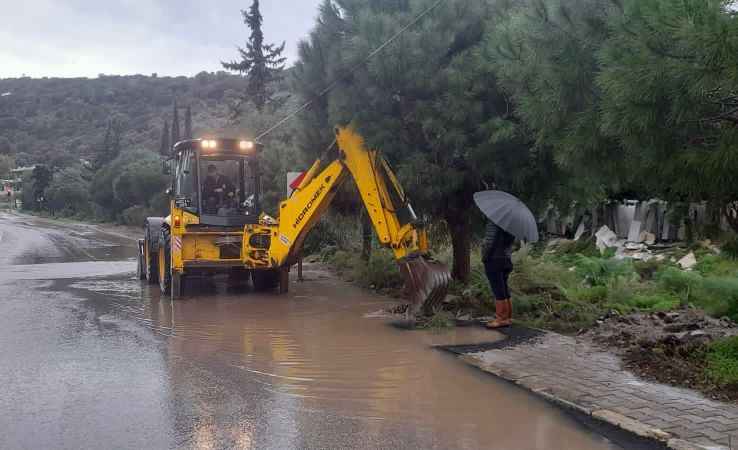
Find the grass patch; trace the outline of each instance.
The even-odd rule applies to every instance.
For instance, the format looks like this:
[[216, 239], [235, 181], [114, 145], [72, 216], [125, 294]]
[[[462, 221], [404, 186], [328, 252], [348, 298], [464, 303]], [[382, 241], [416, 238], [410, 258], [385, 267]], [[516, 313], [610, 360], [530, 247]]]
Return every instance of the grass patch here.
[[721, 386], [735, 385], [738, 386], [738, 336], [724, 339], [713, 343], [708, 347], [707, 354], [707, 363], [706, 374], [712, 381]]

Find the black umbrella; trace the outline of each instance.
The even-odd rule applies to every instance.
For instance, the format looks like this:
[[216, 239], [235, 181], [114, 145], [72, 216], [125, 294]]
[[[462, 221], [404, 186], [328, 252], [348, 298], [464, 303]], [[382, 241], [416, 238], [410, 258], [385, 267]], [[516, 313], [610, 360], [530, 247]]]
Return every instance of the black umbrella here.
[[536, 221], [532, 213], [526, 205], [516, 197], [505, 192], [499, 191], [482, 191], [474, 194], [474, 201], [481, 211], [493, 222], [501, 228], [519, 239], [529, 242], [535, 242], [539, 240], [539, 236]]

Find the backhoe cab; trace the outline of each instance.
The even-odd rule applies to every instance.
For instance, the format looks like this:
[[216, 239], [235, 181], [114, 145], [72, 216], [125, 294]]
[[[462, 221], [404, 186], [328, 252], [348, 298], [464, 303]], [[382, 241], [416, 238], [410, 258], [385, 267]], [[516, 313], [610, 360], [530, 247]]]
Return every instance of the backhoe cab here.
[[389, 165], [378, 151], [366, 148], [362, 137], [351, 128], [337, 128], [335, 158], [329, 161], [318, 159], [305, 174], [293, 194], [279, 204], [278, 221], [261, 212], [259, 157], [262, 149], [259, 143], [227, 139], [188, 140], [176, 144], [166, 164], [172, 174], [172, 186], [170, 190], [170, 215], [165, 218], [148, 218], [144, 226], [144, 238], [139, 241], [139, 277], [159, 284], [162, 292], [176, 298], [182, 296], [185, 278], [227, 271], [235, 278], [251, 278], [255, 291], [278, 288], [280, 292], [287, 292], [289, 268], [296, 262], [306, 236], [328, 208], [339, 186], [350, 177], [354, 180], [371, 219], [380, 243], [392, 250], [404, 276], [412, 307], [407, 310], [409, 315], [424, 310], [429, 313], [445, 296], [451, 275], [446, 267], [430, 258], [426, 233]]

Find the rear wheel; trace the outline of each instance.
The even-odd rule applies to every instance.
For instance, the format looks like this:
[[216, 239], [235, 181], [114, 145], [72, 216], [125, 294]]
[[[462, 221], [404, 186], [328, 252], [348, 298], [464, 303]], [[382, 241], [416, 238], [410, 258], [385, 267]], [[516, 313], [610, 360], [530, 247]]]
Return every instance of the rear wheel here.
[[143, 251], [143, 267], [145, 274], [145, 279], [147, 279], [150, 284], [154, 284], [158, 282], [159, 276], [158, 252], [154, 250], [158, 250], [158, 236], [156, 236], [156, 240], [152, 239], [151, 233], [148, 226], [146, 227]]

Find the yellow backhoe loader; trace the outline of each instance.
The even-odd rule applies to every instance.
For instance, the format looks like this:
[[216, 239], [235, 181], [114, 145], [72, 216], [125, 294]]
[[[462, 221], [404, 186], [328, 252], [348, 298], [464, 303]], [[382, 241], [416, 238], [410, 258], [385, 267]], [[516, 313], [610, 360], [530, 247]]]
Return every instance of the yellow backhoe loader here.
[[[336, 143], [304, 175], [290, 197], [279, 204], [278, 216], [275, 220], [261, 211], [259, 157], [263, 145], [251, 141], [228, 139], [197, 139], [178, 142], [164, 164], [172, 177], [170, 213], [166, 218], [148, 218], [144, 225], [144, 238], [139, 241], [139, 278], [159, 285], [162, 293], [175, 299], [183, 296], [186, 278], [225, 272], [236, 278], [251, 279], [254, 290], [278, 289], [282, 294], [288, 291], [290, 267], [296, 262], [307, 235], [328, 208], [340, 185], [350, 177], [354, 180], [381, 244], [392, 250], [406, 281], [406, 289], [410, 299], [409, 314], [432, 311], [445, 296], [451, 278], [448, 268], [430, 257], [426, 232], [389, 165], [379, 151], [366, 148], [363, 138], [349, 126], [336, 129]], [[331, 159], [327, 157], [331, 152], [337, 155]]]

